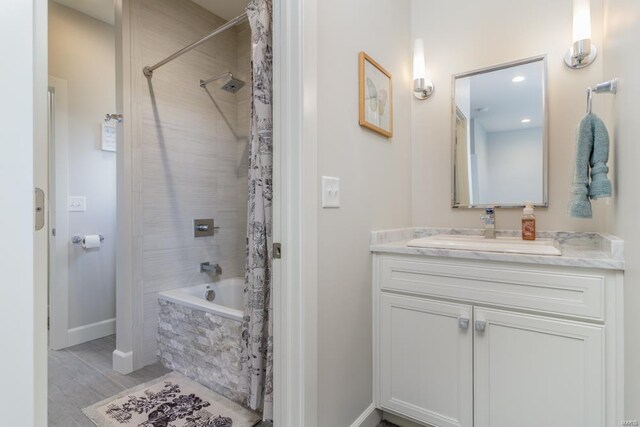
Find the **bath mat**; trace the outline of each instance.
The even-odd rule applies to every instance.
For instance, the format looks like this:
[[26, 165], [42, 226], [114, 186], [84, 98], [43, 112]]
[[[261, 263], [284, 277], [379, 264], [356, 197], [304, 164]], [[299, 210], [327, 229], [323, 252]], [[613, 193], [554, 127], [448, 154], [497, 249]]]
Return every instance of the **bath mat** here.
[[173, 372], [157, 379], [128, 390], [83, 409], [83, 413], [99, 427], [252, 427], [261, 419], [259, 415], [177, 373]]

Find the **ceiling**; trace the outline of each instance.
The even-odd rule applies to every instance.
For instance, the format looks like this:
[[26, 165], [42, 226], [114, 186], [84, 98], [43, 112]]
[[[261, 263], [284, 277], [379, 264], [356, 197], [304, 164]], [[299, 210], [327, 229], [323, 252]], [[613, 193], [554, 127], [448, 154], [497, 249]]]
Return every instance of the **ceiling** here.
[[[94, 18], [112, 25], [115, 24], [114, 0], [53, 0], [56, 2], [90, 16]], [[243, 13], [248, 2], [247, 0], [191, 0], [195, 3], [223, 18], [229, 20]]]
[[195, 3], [201, 6], [215, 14], [227, 20], [234, 18], [240, 15], [244, 12], [248, 2], [248, 0], [191, 0]]
[[[542, 127], [544, 118], [543, 105], [544, 64], [541, 60], [496, 71], [474, 75], [470, 77], [470, 103], [471, 117], [481, 123], [487, 132], [495, 132]], [[515, 76], [524, 76], [524, 81], [518, 82], [512, 81]], [[522, 123], [521, 119], [530, 119], [528, 123]]]
[[54, 0], [55, 2], [73, 9], [99, 20], [107, 23], [111, 25], [115, 25], [115, 11], [114, 0]]

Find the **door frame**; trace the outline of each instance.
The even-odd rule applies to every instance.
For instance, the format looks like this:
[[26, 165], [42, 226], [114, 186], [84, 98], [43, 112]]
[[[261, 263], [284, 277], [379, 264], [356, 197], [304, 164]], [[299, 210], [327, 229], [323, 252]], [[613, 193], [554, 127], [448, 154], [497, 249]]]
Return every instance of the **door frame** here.
[[[317, 234], [318, 212], [317, 163], [317, 64], [316, 47], [317, 43], [316, 0], [273, 0], [274, 40], [274, 164], [273, 240], [282, 243], [282, 258], [274, 263], [273, 312], [274, 318], [274, 422], [279, 427], [317, 427]], [[132, 188], [132, 127], [127, 120], [133, 112], [129, 94], [131, 85], [129, 0], [116, 0], [116, 74], [117, 110], [124, 115], [123, 125], [118, 125], [117, 168], [118, 207], [117, 278], [117, 320], [116, 349], [113, 356], [114, 369], [123, 373], [134, 371], [141, 359], [141, 321], [137, 307], [142, 306], [142, 295], [133, 287], [140, 273], [134, 263], [140, 238], [135, 236], [134, 194]]]
[[[279, 427], [315, 427], [317, 422], [317, 259], [318, 190], [317, 185], [317, 64], [316, 47], [317, 43], [316, 0], [274, 0], [274, 53], [277, 65], [274, 71], [274, 113], [279, 123], [275, 127], [275, 161], [278, 166], [274, 232], [283, 244], [283, 257], [276, 267], [276, 286], [274, 298], [276, 335], [275, 394], [275, 417]], [[14, 321], [21, 325], [15, 332], [25, 331], [6, 360], [8, 368], [20, 373], [10, 392], [12, 398], [2, 399], [2, 407], [11, 406], [7, 413], [18, 414], [22, 423], [39, 427], [47, 426], [47, 293], [49, 225], [47, 220], [44, 228], [33, 233], [29, 243], [14, 249], [14, 255], [21, 256], [21, 261], [2, 275], [10, 280], [18, 277], [21, 290], [9, 303], [6, 313], [12, 314], [15, 308], [25, 308]], [[15, 126], [7, 129], [34, 142], [27, 147], [19, 145], [5, 154], [14, 155], [18, 163], [31, 156], [32, 162], [23, 165], [22, 186], [3, 186], [28, 208], [33, 208], [33, 201], [20, 196], [22, 188], [37, 186], [47, 192], [48, 170], [47, 135], [48, 39], [48, 8], [46, 0], [10, 0], [5, 29], [7, 43], [14, 44], [26, 54], [15, 58], [15, 70], [30, 70], [19, 83], [32, 79], [33, 85], [23, 85], [30, 98], [24, 108], [14, 109], [12, 97], [6, 97], [2, 107], [11, 108], [16, 117]], [[125, 246], [119, 247], [117, 312], [120, 319], [133, 321], [133, 279], [130, 260], [133, 249], [131, 213], [131, 163], [118, 162], [118, 187], [125, 192], [118, 197], [118, 238]], [[129, 79], [121, 61], [117, 67], [118, 108], [126, 114], [128, 104], [126, 88]], [[116, 0], [116, 28], [128, 28], [127, 0]], [[127, 33], [117, 32], [117, 57], [126, 58], [129, 53]], [[131, 155], [126, 130], [119, 126], [118, 156]], [[26, 232], [22, 227], [26, 212], [6, 212], [7, 220], [17, 220], [15, 234]], [[131, 332], [126, 337], [125, 322], [118, 322], [118, 338], [134, 341]], [[6, 236], [12, 248], [20, 238], [9, 232]], [[34, 266], [26, 272], [18, 270], [25, 263]], [[24, 121], [32, 121], [33, 129], [24, 130]], [[124, 364], [133, 359], [122, 353]], [[17, 39], [23, 39], [23, 44], [16, 44]]]
[[[68, 81], [49, 75], [48, 86], [53, 89], [53, 100], [49, 102], [48, 120], [49, 178], [49, 222], [51, 230], [49, 234], [49, 346], [53, 351], [65, 348], [69, 345], [68, 309], [69, 297], [68, 290], [69, 268], [69, 249], [67, 237], [69, 233], [69, 216], [66, 202], [68, 193]], [[52, 133], [54, 138], [49, 138]]]
[[282, 259], [274, 264], [273, 306], [274, 325], [274, 424], [280, 427], [317, 427], [317, 331], [318, 231], [317, 140], [317, 0], [274, 0], [274, 168], [273, 231], [274, 241], [282, 243]]

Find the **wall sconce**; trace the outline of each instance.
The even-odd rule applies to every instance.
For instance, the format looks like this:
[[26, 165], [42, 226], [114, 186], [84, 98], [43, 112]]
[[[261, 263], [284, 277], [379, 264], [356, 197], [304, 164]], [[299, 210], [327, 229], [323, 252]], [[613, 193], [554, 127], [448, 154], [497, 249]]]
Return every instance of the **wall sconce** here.
[[434, 85], [432, 81], [426, 77], [426, 70], [424, 50], [424, 44], [422, 39], [416, 39], [414, 43], [413, 62], [414, 95], [417, 99], [424, 100], [430, 97], [434, 91]]
[[566, 55], [564, 59], [567, 66], [573, 69], [578, 69], [583, 68], [589, 65], [596, 59], [597, 53], [596, 46], [591, 43], [591, 25], [590, 0], [573, 0], [573, 44], [569, 51]]

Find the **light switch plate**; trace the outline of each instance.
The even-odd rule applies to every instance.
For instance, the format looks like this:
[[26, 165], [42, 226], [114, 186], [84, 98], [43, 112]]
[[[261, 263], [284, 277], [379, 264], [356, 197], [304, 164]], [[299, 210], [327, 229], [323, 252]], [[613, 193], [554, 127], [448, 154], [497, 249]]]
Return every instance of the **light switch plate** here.
[[335, 177], [322, 176], [322, 208], [340, 208], [340, 179]]
[[82, 196], [69, 196], [68, 199], [68, 211], [73, 212], [85, 212], [86, 210], [86, 197]]

